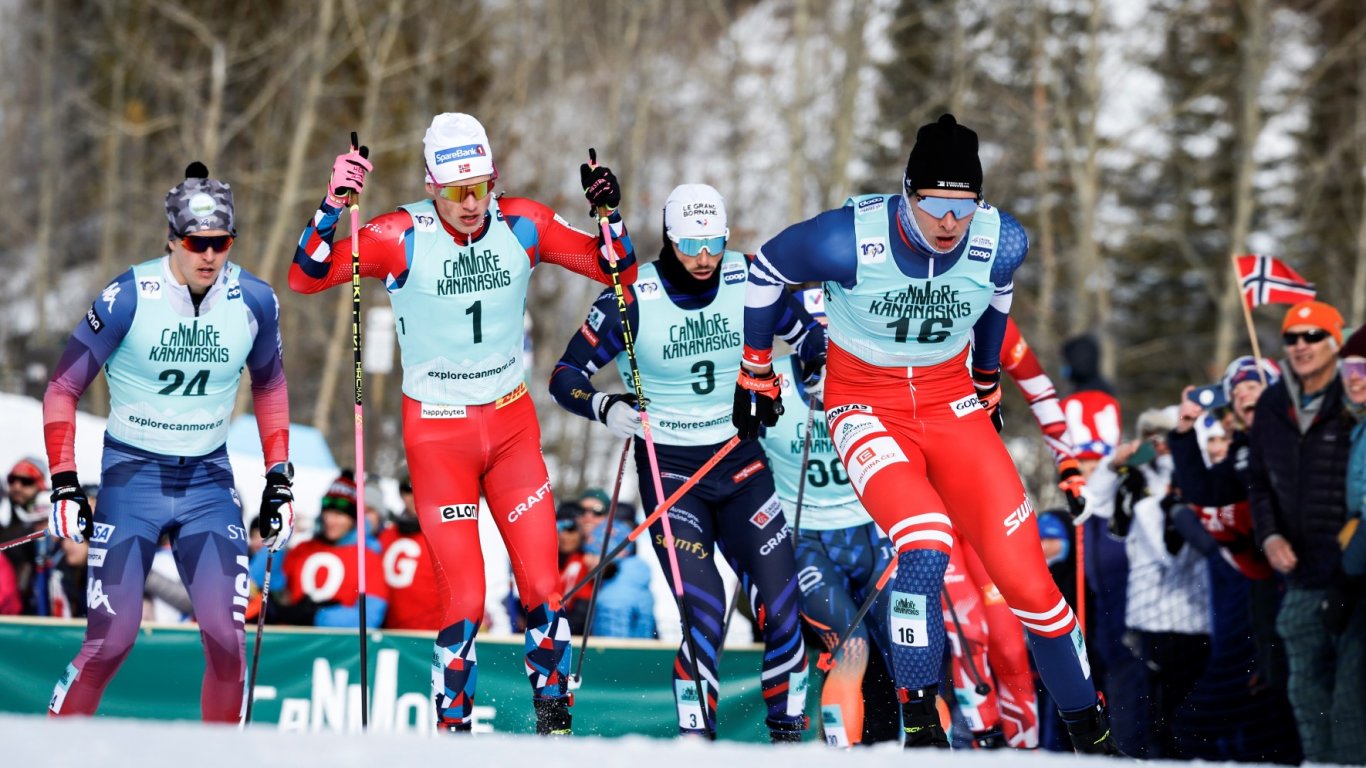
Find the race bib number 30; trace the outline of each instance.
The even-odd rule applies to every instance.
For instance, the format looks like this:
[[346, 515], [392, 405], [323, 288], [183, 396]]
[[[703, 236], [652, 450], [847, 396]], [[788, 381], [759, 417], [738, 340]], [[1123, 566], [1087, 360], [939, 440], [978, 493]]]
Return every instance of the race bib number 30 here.
[[890, 627], [894, 644], [913, 647], [927, 647], [928, 643], [926, 597], [922, 595], [893, 591], [891, 596]]

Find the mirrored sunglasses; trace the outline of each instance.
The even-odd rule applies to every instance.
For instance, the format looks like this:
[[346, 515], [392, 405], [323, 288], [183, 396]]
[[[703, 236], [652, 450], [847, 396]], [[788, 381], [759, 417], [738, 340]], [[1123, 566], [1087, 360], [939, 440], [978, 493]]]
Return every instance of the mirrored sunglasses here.
[[453, 202], [462, 203], [468, 196], [473, 195], [476, 201], [482, 200], [488, 195], [492, 185], [492, 179], [469, 185], [452, 184], [439, 186], [436, 192], [439, 196]]
[[186, 250], [196, 253], [204, 253], [211, 249], [220, 253], [228, 250], [234, 243], [235, 237], [231, 235], [204, 236], [200, 235], [187, 235], [181, 239], [180, 243]]
[[728, 233], [712, 237], [701, 238], [685, 237], [676, 237], [671, 234], [670, 239], [685, 256], [696, 257], [705, 249], [712, 255], [719, 255], [724, 251], [728, 235]]
[[28, 476], [16, 474], [9, 474], [6, 481], [10, 484], [17, 484], [28, 487], [34, 486], [38, 483], [35, 478]]
[[1328, 338], [1331, 334], [1325, 330], [1317, 329], [1297, 333], [1293, 332], [1286, 332], [1282, 334], [1283, 341], [1286, 347], [1290, 347], [1295, 346], [1298, 341], [1302, 340], [1309, 344], [1316, 344]]
[[942, 218], [949, 213], [953, 213], [956, 219], [964, 219], [972, 215], [978, 209], [978, 203], [976, 199], [966, 198], [929, 197], [915, 194], [915, 204], [918, 208], [936, 219]]
[[1357, 378], [1366, 379], [1366, 358], [1355, 358], [1342, 361], [1341, 368], [1344, 378]]

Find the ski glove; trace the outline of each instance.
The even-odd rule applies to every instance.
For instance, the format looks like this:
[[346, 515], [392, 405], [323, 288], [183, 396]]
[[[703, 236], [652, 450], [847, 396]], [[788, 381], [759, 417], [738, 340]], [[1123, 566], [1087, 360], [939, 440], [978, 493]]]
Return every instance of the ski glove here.
[[585, 163], [580, 166], [581, 183], [586, 198], [590, 205], [589, 216], [598, 217], [600, 209], [605, 209], [609, 213], [618, 207], [621, 201], [620, 185], [614, 174], [604, 166], [596, 166]]
[[742, 439], [757, 439], [762, 426], [774, 426], [784, 411], [781, 401], [779, 380], [771, 369], [763, 374], [753, 374], [741, 367], [735, 390], [732, 422]]
[[635, 394], [611, 394], [598, 392], [593, 395], [591, 403], [598, 420], [606, 426], [611, 433], [619, 437], [626, 438], [635, 436], [641, 423], [641, 417], [637, 407], [639, 400]]
[[803, 363], [802, 367], [803, 377], [803, 387], [808, 397], [813, 399], [818, 404], [823, 398], [823, 391], [826, 380], [826, 357], [821, 355]]
[[1074, 522], [1082, 519], [1086, 508], [1086, 501], [1083, 495], [1086, 484], [1076, 459], [1069, 456], [1061, 461], [1058, 466], [1058, 487], [1065, 495], [1069, 511]]
[[93, 510], [79, 482], [77, 473], [73, 471], [57, 472], [52, 476], [53, 490], [50, 497], [51, 503], [47, 531], [49, 535], [67, 538], [78, 544], [92, 536], [94, 531]]
[[346, 197], [353, 192], [358, 195], [362, 192], [367, 173], [373, 170], [373, 166], [368, 160], [368, 147], [363, 146], [358, 149], [354, 148], [347, 152], [336, 157], [333, 165], [328, 188], [329, 202], [339, 206], [346, 204]]
[[284, 549], [293, 534], [295, 516], [293, 505], [292, 479], [293, 473], [292, 464], [277, 464], [267, 473], [265, 487], [262, 494], [258, 523], [258, 527], [264, 543], [272, 553]]
[[1001, 410], [1001, 401], [1000, 370], [985, 372], [975, 368], [972, 371], [972, 377], [978, 400], [981, 405], [988, 413], [997, 432], [1001, 432], [1003, 428], [1003, 414]]

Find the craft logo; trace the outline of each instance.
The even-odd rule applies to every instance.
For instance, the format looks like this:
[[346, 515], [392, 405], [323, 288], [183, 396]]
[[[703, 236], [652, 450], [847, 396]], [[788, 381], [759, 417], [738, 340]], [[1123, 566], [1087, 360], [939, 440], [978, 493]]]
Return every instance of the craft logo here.
[[445, 163], [473, 157], [482, 157], [486, 155], [486, 151], [483, 145], [476, 143], [436, 151], [435, 156], [436, 165], [446, 164]]
[[508, 517], [508, 523], [514, 523], [524, 514], [543, 499], [550, 493], [550, 484], [548, 480], [533, 493], [528, 496], [524, 502], [517, 505]]
[[761, 556], [767, 556], [790, 536], [791, 528], [784, 525], [780, 531], [772, 537], [767, 540], [760, 548], [760, 552]]
[[440, 507], [440, 514], [442, 522], [463, 521], [469, 521], [477, 519], [478, 504], [453, 504]]
[[881, 263], [885, 261], [888, 244], [886, 240], [879, 238], [862, 238], [858, 245], [860, 263], [871, 264]]

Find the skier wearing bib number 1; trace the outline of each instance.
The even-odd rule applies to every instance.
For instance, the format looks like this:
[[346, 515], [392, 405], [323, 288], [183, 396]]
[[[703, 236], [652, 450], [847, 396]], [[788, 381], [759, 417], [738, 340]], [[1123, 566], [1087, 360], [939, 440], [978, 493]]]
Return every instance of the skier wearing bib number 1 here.
[[984, 202], [977, 135], [948, 115], [920, 128], [907, 164], [901, 195], [866, 195], [786, 229], [761, 247], [750, 268], [745, 313], [745, 362], [737, 380], [734, 422], [742, 437], [753, 438], [781, 412], [772, 358], [773, 331], [785, 285], [823, 281], [827, 295], [829, 350], [824, 400], [829, 431], [861, 502], [897, 548], [899, 564], [888, 601], [893, 663], [907, 746], [949, 746], [935, 707], [946, 636], [938, 598], [955, 530], [977, 553], [1008, 604], [1027, 629], [1032, 653], [1044, 682], [1059, 705], [1077, 752], [1119, 754], [1093, 684], [1078, 623], [1046, 568], [1030, 502], [1000, 437], [1000, 351], [1016, 271], [1027, 252], [1027, 236], [1016, 219]]
[[[481, 492], [507, 547], [527, 620], [525, 657], [539, 734], [560, 735], [571, 732], [568, 690], [570, 630], [560, 603], [555, 512], [534, 406], [525, 383], [523, 317], [531, 271], [546, 261], [607, 285], [612, 282], [600, 237], [571, 227], [548, 207], [527, 199], [492, 195], [498, 173], [484, 127], [469, 114], [445, 113], [435, 116], [423, 139], [426, 198], [373, 218], [359, 232], [360, 275], [384, 281], [393, 308], [403, 367], [403, 434], [418, 518], [434, 558], [437, 578], [445, 580], [442, 626], [437, 635], [432, 677], [438, 731], [470, 732], [477, 676], [475, 636], [484, 616], [485, 584], [477, 521]], [[336, 158], [327, 195], [300, 238], [289, 278], [294, 291], [313, 293], [350, 282], [349, 242], [333, 243], [347, 191], [360, 191], [372, 166], [356, 148]], [[584, 165], [580, 169], [585, 195], [594, 210], [609, 209], [621, 282], [630, 284], [635, 274], [634, 254], [616, 208], [620, 201], [620, 184], [608, 168]]]

